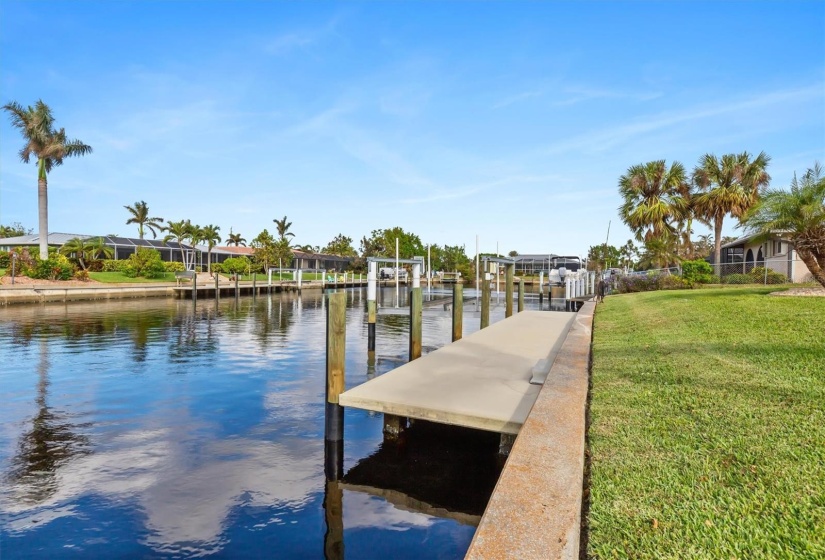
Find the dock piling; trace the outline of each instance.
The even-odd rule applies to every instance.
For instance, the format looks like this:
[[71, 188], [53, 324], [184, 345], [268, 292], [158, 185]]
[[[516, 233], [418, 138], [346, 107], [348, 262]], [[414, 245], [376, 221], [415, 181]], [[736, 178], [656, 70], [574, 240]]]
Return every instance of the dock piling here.
[[220, 299], [219, 278], [219, 275], [216, 271], [215, 274], [215, 299], [218, 300]]
[[453, 288], [452, 315], [452, 341], [454, 342], [462, 338], [463, 334], [463, 285], [457, 282], [456, 283]]
[[523, 279], [520, 279], [518, 286], [518, 305], [517, 310], [520, 314], [520, 312], [524, 311], [525, 298], [524, 297], [525, 284]]
[[368, 267], [368, 274], [367, 279], [368, 283], [367, 290], [368, 330], [368, 351], [374, 360], [376, 329], [376, 313], [377, 303], [376, 299], [377, 291], [377, 262], [369, 262]]
[[514, 276], [515, 264], [507, 264], [505, 270], [505, 300], [506, 298], [505, 307], [505, 318], [513, 316], [513, 292]]
[[489, 326], [490, 318], [490, 281], [486, 272], [481, 285], [481, 303], [480, 324], [480, 328], [483, 329]]
[[239, 274], [235, 272], [235, 299], [239, 298], [240, 294], [239, 285]]
[[422, 309], [423, 305], [422, 290], [420, 287], [413, 287], [410, 291], [410, 328], [409, 351], [409, 361], [413, 361], [421, 356], [422, 346]]
[[193, 276], [192, 285], [192, 297], [193, 301], [197, 301], [197, 271], [195, 271]]
[[332, 442], [343, 441], [344, 422], [343, 409], [338, 403], [338, 397], [345, 387], [345, 343], [346, 321], [346, 294], [342, 292], [335, 292], [328, 295], [327, 310], [327, 345], [326, 368], [327, 375], [326, 384], [325, 435], [325, 440]]

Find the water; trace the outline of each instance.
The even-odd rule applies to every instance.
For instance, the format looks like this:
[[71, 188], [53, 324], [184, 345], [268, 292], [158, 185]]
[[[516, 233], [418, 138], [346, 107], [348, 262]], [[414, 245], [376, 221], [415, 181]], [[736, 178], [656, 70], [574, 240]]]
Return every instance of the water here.
[[[457, 434], [456, 430], [422, 425], [402, 447], [382, 445], [382, 415], [351, 409], [345, 412], [344, 481], [331, 483], [325, 479], [323, 433], [325, 310], [321, 292], [305, 292], [302, 296], [279, 294], [254, 298], [190, 301], [155, 299], [7, 307], [0, 310], [0, 385], [4, 401], [0, 413], [0, 558], [272, 557], [286, 558], [463, 558], [498, 474], [495, 435]], [[407, 320], [404, 316], [378, 316], [376, 365], [368, 365], [364, 290], [348, 291], [347, 338], [347, 387], [352, 387], [406, 362], [408, 345]], [[450, 318], [425, 312], [422, 343], [425, 353], [450, 342]], [[478, 320], [468, 313], [464, 320], [465, 335], [477, 330]], [[394, 289], [385, 289], [380, 298], [385, 306], [393, 306]], [[503, 307], [494, 307], [491, 320], [503, 317]]]

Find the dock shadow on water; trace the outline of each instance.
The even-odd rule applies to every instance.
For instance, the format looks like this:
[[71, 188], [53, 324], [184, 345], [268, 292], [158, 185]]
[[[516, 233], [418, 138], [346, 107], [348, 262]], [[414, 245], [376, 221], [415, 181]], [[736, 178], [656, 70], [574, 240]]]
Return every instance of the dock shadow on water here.
[[[192, 301], [159, 299], [16, 306], [0, 309], [0, 380], [4, 401], [0, 411], [0, 551], [3, 560], [22, 558], [248, 558], [462, 558], [498, 475], [490, 433], [458, 437], [453, 430], [417, 423], [401, 446], [383, 446], [381, 415], [353, 409], [346, 410], [342, 477], [330, 482], [324, 472], [325, 300], [320, 292]], [[348, 388], [397, 367], [409, 346], [403, 318], [378, 319], [377, 360], [367, 361], [366, 293], [348, 290], [346, 371]], [[450, 319], [433, 316], [424, 318], [424, 347], [429, 351], [450, 342]]]

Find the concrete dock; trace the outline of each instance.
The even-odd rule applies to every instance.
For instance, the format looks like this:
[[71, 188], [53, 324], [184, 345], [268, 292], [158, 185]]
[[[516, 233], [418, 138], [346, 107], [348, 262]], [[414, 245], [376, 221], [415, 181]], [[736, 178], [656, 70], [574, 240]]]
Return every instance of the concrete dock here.
[[340, 405], [408, 417], [508, 434], [518, 434], [537, 398], [542, 385], [530, 384], [535, 364], [546, 359], [551, 365], [566, 336], [576, 313], [524, 311], [341, 394], [339, 400]]

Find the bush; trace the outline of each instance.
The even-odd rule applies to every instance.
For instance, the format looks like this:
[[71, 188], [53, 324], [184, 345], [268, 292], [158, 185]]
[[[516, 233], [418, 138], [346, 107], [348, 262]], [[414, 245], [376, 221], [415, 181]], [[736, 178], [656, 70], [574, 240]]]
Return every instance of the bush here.
[[25, 274], [34, 279], [61, 280], [67, 280], [71, 279], [75, 272], [75, 268], [68, 258], [59, 254], [51, 254], [48, 259], [42, 260], [35, 258], [33, 263], [26, 267]]
[[735, 285], [742, 284], [751, 284], [755, 282], [754, 278], [751, 275], [742, 273], [734, 273], [721, 277], [722, 284], [731, 284]]
[[9, 252], [4, 251], [0, 251], [0, 268], [8, 268], [10, 267], [11, 257]]
[[221, 263], [212, 263], [211, 268], [212, 272], [218, 274], [226, 272], [224, 271]]
[[165, 271], [164, 264], [158, 251], [153, 249], [142, 248], [138, 248], [136, 252], [129, 257], [126, 268], [122, 271], [126, 276], [133, 277], [156, 278], [162, 276]]
[[713, 268], [710, 264], [703, 260], [695, 260], [691, 261], [684, 261], [682, 264], [682, 278], [690, 284], [705, 284], [710, 283], [714, 280], [713, 273]]
[[752, 278], [752, 282], [768, 284], [779, 284], [786, 283], [788, 280], [786, 275], [775, 271], [771, 269], [766, 270], [765, 267], [756, 267], [749, 273]]
[[115, 260], [108, 259], [100, 261], [102, 264], [102, 272], [117, 272], [124, 273], [128, 265], [129, 260]]
[[656, 273], [645, 275], [628, 275], [618, 277], [615, 283], [615, 290], [619, 293], [630, 293], [661, 290], [669, 290], [690, 288], [691, 284], [678, 276], [670, 274], [661, 274]]
[[245, 273], [249, 270], [250, 262], [246, 257], [230, 257], [223, 262], [222, 265], [223, 272], [240, 274]]
[[165, 272], [181, 272], [185, 271], [185, 267], [183, 263], [175, 261], [168, 262], [164, 261], [163, 264]]
[[79, 270], [77, 271], [76, 271], [74, 276], [75, 280], [84, 281], [89, 281], [90, 279], [89, 274], [87, 270]]

